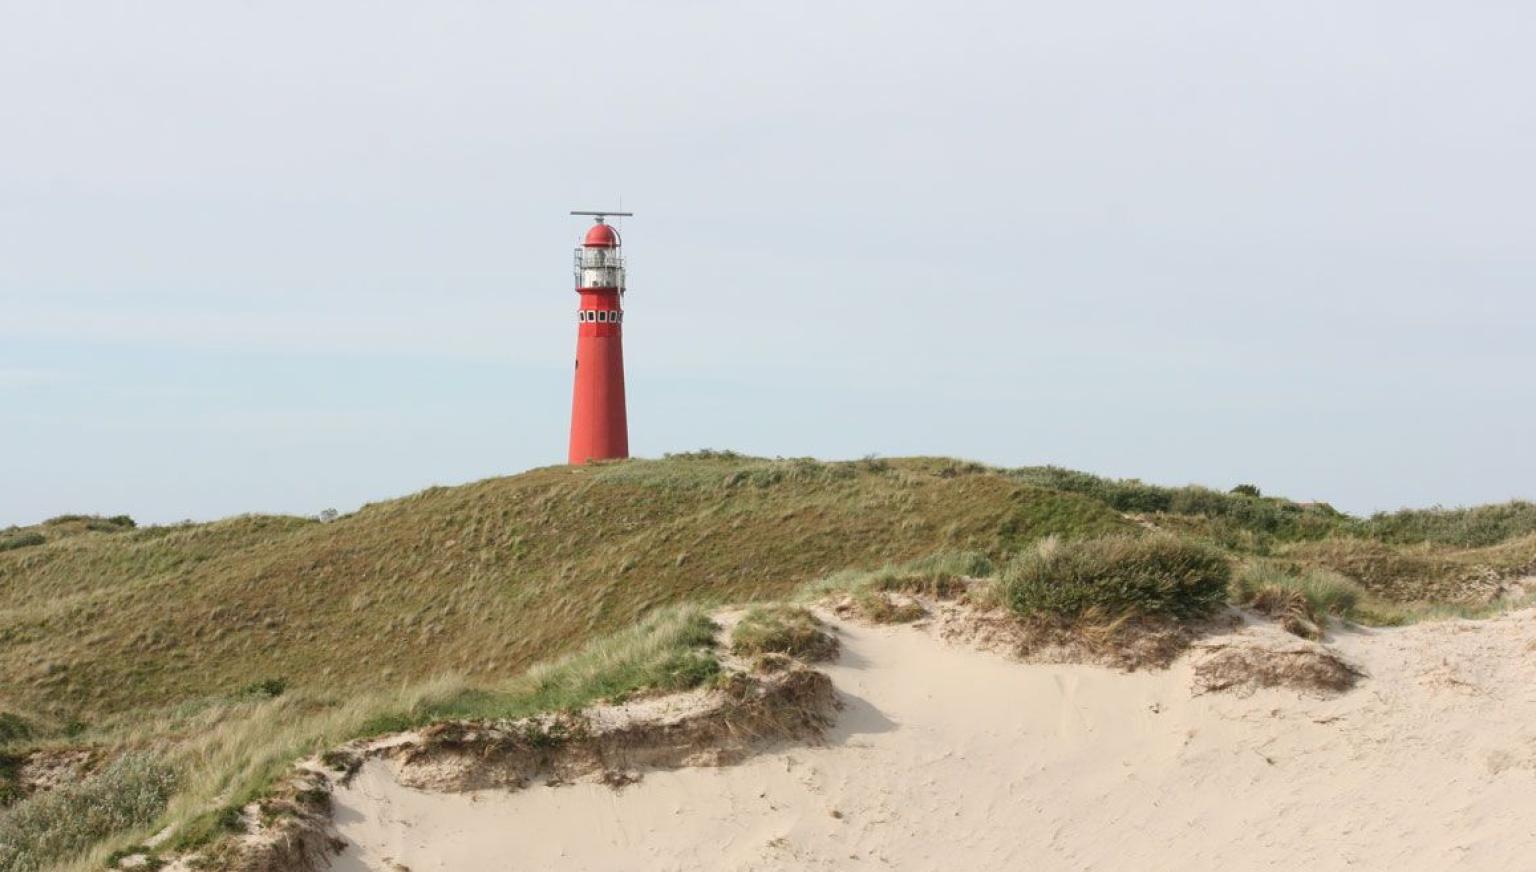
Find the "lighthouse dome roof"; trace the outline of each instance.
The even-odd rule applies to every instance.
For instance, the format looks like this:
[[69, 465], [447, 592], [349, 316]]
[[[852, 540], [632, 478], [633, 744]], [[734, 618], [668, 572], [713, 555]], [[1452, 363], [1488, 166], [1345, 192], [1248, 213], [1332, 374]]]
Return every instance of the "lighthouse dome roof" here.
[[618, 233], [610, 225], [603, 223], [597, 223], [588, 229], [583, 242], [583, 247], [601, 247], [610, 248], [620, 245]]

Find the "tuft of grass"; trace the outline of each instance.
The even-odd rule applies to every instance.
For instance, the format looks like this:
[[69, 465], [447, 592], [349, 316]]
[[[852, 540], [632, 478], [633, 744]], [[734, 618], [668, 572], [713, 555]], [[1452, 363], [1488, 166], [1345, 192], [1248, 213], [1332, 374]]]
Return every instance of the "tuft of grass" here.
[[1005, 604], [1020, 616], [1073, 622], [1083, 618], [1109, 620], [1143, 617], [1194, 619], [1207, 615], [1224, 602], [1232, 571], [1227, 557], [1207, 546], [1165, 535], [1140, 537], [1114, 536], [1074, 542], [1045, 541], [1033, 551], [1021, 554], [1008, 564], [1003, 574], [1001, 595]]
[[877, 623], [909, 623], [927, 616], [927, 610], [918, 602], [909, 600], [899, 601], [893, 599], [890, 593], [874, 589], [862, 589], [852, 595], [852, 603], [857, 612], [867, 620]]
[[836, 594], [858, 595], [867, 591], [902, 593], [947, 599], [962, 595], [968, 588], [967, 580], [992, 576], [996, 570], [993, 560], [982, 552], [970, 550], [938, 552], [898, 564], [889, 564], [874, 570], [843, 570], [808, 584], [798, 594], [799, 599], [814, 601]]
[[1266, 591], [1294, 591], [1305, 599], [1309, 609], [1316, 616], [1333, 616], [1348, 619], [1367, 596], [1366, 591], [1355, 581], [1337, 572], [1324, 569], [1308, 568], [1293, 569], [1270, 562], [1261, 562], [1248, 565], [1235, 575], [1231, 588], [1233, 601], [1242, 605], [1251, 605], [1264, 596]]
[[76, 784], [65, 785], [29, 798], [0, 813], [0, 872], [33, 872], [78, 855], [112, 834], [146, 826], [161, 814], [177, 783], [175, 771], [154, 755], [134, 752], [120, 757], [96, 775]]
[[741, 657], [772, 653], [784, 654], [809, 661], [829, 659], [837, 655], [838, 644], [835, 638], [828, 634], [822, 622], [803, 607], [784, 605], [770, 605], [751, 608], [735, 626], [731, 635], [731, 651]]
[[1278, 618], [1289, 632], [1308, 638], [1319, 638], [1325, 630], [1330, 616], [1354, 621], [1357, 609], [1369, 595], [1358, 583], [1336, 572], [1324, 569], [1308, 568], [1295, 569], [1268, 562], [1247, 565], [1234, 577], [1231, 588], [1232, 601]]

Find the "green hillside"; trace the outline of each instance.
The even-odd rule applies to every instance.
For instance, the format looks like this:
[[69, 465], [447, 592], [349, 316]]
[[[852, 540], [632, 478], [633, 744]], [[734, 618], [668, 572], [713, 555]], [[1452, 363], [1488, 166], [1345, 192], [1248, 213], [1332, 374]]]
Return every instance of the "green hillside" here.
[[948, 547], [1003, 553], [1048, 534], [1085, 535], [1130, 526], [1117, 512], [1086, 496], [1046, 491], [997, 473], [955, 475], [943, 460], [836, 464], [707, 457], [574, 468], [550, 468], [375, 504], [328, 524], [294, 518], [248, 517], [182, 527], [75, 532], [40, 545], [0, 552], [0, 668], [19, 679], [1, 691], [0, 705], [88, 722], [106, 713], [228, 692], [269, 677], [299, 686], [344, 681], [353, 686], [381, 686], [449, 671], [489, 677], [508, 674], [632, 623], [649, 609], [686, 600], [723, 601], [777, 597], [814, 577], [848, 566], [903, 560]]
[[[1076, 602], [1105, 602], [1105, 592], [1131, 590], [1115, 566], [1137, 563], [1147, 595], [1160, 595], [1157, 566], [1190, 555], [1239, 567], [1243, 602], [1274, 581], [1348, 593], [1349, 618], [1389, 622], [1487, 607], [1510, 581], [1536, 572], [1536, 506], [1526, 503], [1353, 518], [1322, 505], [1261, 496], [1256, 489], [1167, 488], [1045, 467], [1008, 470], [934, 458], [840, 462], [746, 458], [722, 451], [542, 470], [376, 503], [334, 521], [252, 515], [208, 523], [139, 528], [127, 517], [68, 516], [0, 533], [0, 807], [0, 834], [69, 832], [69, 826], [24, 823], [89, 800], [41, 794], [20, 805], [19, 760], [90, 749], [104, 779], [128, 777], [172, 794], [165, 816], [184, 845], [206, 842], [236, 806], [261, 792], [294, 758], [364, 732], [449, 714], [500, 715], [566, 706], [636, 689], [691, 686], [713, 675], [714, 660], [695, 651], [711, 634], [697, 606], [785, 598], [815, 579], [938, 556], [938, 563], [1005, 566], [1003, 589], [1021, 611], [1063, 600], [1060, 573], [1074, 572]], [[1045, 537], [1084, 544], [1049, 559], [1025, 559]], [[78, 827], [80, 844], [104, 851], [114, 826]], [[163, 799], [128, 817], [148, 827]], [[58, 844], [51, 857], [79, 850]]]
[[330, 523], [287, 517], [241, 517], [205, 524], [134, 529], [127, 519], [66, 518], [0, 536], [23, 544], [0, 552], [0, 669], [11, 679], [0, 692], [0, 707], [88, 723], [102, 715], [223, 693], [271, 678], [295, 687], [335, 683], [374, 688], [446, 672], [488, 677], [507, 675], [632, 623], [650, 609], [684, 601], [719, 602], [780, 597], [810, 579], [847, 567], [874, 566], [947, 550], [977, 550], [998, 559], [1049, 534], [1069, 538], [1157, 526], [1217, 543], [1236, 553], [1283, 555], [1339, 570], [1396, 599], [1456, 598], [1469, 581], [1528, 570], [1536, 545], [1518, 540], [1536, 530], [1536, 508], [1520, 503], [1463, 512], [1401, 513], [1363, 522], [1322, 507], [1196, 488], [1163, 488], [1052, 469], [998, 470], [938, 458], [844, 462], [745, 459], [728, 453], [702, 452], [658, 461], [548, 468], [375, 504]]

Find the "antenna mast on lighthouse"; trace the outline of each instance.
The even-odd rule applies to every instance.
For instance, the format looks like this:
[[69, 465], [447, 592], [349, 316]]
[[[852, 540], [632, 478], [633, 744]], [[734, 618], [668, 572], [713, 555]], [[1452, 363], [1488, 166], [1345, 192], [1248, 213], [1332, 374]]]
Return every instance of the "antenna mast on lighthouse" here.
[[630, 211], [571, 211], [572, 215], [592, 216], [594, 220], [574, 254], [575, 289], [580, 296], [578, 312], [578, 337], [568, 461], [573, 465], [596, 460], [628, 457], [627, 427], [622, 348], [623, 297], [626, 287], [621, 235], [605, 221], [609, 216], [631, 216]]

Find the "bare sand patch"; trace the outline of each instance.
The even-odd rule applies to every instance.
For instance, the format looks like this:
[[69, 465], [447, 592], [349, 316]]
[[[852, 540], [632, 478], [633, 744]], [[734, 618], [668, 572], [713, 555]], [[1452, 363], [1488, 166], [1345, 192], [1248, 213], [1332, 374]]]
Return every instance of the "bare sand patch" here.
[[[386, 759], [374, 758], [334, 795], [334, 825], [349, 845], [333, 866], [338, 870], [810, 870], [833, 869], [1238, 870], [1282, 868], [1431, 870], [1525, 868], [1536, 849], [1536, 661], [1527, 649], [1536, 638], [1536, 612], [1527, 610], [1486, 621], [1447, 621], [1399, 629], [1335, 633], [1336, 657], [1369, 676], [1353, 691], [1326, 695], [1258, 684], [1238, 693], [1201, 693], [1197, 650], [1164, 671], [1123, 672], [1090, 665], [1028, 664], [939, 639], [937, 621], [910, 626], [838, 625], [843, 655], [825, 668], [845, 706], [821, 743], [759, 753], [731, 766], [653, 771], [619, 789], [594, 781], [440, 794], [405, 787]], [[1231, 631], [1232, 638], [1277, 631], [1271, 627]]]

